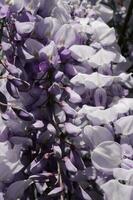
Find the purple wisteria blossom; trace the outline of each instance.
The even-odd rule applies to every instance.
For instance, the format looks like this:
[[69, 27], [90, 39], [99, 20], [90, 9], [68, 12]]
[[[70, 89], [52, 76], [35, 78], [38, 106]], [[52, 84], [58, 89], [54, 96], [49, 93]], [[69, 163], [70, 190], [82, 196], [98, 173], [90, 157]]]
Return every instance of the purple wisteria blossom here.
[[118, 42], [118, 35], [114, 27], [111, 27], [111, 21], [113, 17], [113, 10], [103, 1], [71, 0], [15, 0], [11, 1], [1, 0], [0, 3], [0, 109], [1, 113], [0, 120], [0, 200], [75, 200], [133, 200], [133, 101], [131, 91], [133, 87], [133, 83], [132, 72], [128, 73], [129, 63], [121, 52]]

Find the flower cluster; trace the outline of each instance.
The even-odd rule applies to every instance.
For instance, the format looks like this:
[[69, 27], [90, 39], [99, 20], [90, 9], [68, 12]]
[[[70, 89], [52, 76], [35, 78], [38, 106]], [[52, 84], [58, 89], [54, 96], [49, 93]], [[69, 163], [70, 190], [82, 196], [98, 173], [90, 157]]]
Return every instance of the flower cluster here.
[[132, 73], [126, 73], [128, 65], [119, 48], [114, 28], [110, 28], [107, 24], [113, 17], [113, 11], [107, 6], [99, 2], [96, 3], [85, 0], [81, 1], [77, 0], [20, 0], [8, 1], [0, 0], [0, 7], [0, 108], [1, 112], [0, 121], [1, 125], [0, 134], [0, 200], [15, 200], [19, 199], [26, 200], [58, 199], [63, 200], [100, 200], [104, 199], [111, 200], [133, 200], [133, 169], [133, 147], [133, 100], [130, 96], [129, 92], [133, 85]]

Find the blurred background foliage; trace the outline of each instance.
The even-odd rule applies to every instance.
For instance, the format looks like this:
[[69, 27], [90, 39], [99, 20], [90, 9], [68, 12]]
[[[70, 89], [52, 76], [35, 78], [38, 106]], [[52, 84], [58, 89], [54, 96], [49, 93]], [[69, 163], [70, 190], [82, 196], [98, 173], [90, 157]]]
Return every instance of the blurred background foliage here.
[[133, 72], [133, 0], [101, 0], [102, 3], [110, 7], [114, 11], [114, 15], [112, 19], [109, 23], [109, 25], [115, 28], [117, 35], [119, 45], [121, 49], [122, 54], [126, 57], [128, 62], [129, 62], [130, 68], [129, 66], [128, 72]]

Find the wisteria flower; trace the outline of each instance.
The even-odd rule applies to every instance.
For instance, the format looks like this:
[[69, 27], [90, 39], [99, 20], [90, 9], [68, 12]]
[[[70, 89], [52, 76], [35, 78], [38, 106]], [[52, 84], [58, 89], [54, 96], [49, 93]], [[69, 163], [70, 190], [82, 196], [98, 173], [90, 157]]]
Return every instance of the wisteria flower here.
[[121, 10], [121, 5], [117, 8], [117, 3], [113, 4], [108, 1], [66, 0], [19, 0], [6, 1], [0, 0], [0, 106], [0, 121], [0, 200], [15, 200], [19, 199], [26, 200], [58, 199], [65, 200], [71, 199], [94, 200], [132, 200], [133, 196], [133, 131], [132, 127], [133, 121], [133, 109], [132, 90], [133, 84], [132, 71], [129, 60], [131, 61], [131, 45], [128, 44], [131, 37], [132, 29], [126, 31], [130, 17], [132, 6], [128, 9], [124, 24], [124, 28], [121, 27], [123, 20], [118, 24], [118, 19], [115, 13]]

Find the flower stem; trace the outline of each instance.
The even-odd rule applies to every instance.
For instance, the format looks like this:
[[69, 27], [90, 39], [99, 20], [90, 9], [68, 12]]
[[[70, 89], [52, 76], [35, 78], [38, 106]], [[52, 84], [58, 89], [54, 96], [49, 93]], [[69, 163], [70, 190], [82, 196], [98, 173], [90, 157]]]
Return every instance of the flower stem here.
[[[61, 173], [61, 169], [59, 161], [57, 164], [58, 168], [58, 173], [59, 179], [60, 187], [63, 187], [63, 183]], [[60, 199], [60, 200], [64, 200], [64, 197], [62, 193], [61, 192]]]

